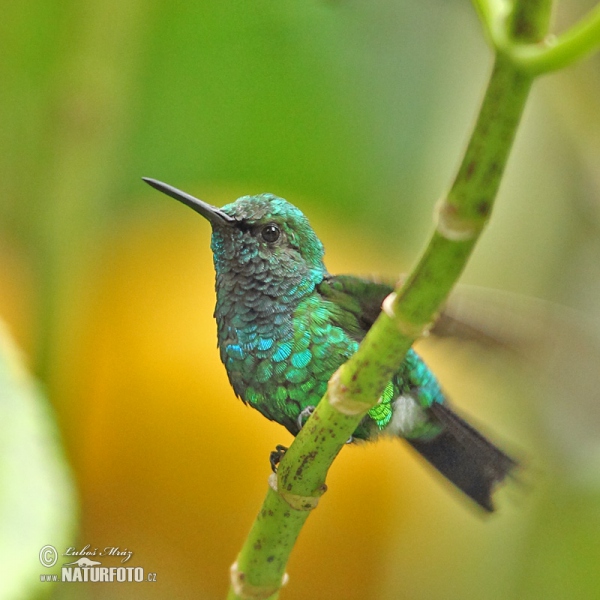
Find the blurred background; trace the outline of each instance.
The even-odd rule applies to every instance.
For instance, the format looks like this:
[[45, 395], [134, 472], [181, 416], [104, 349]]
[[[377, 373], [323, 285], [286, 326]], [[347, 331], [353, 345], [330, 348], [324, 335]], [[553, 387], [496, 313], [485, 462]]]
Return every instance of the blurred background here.
[[[291, 436], [235, 399], [217, 354], [210, 233], [207, 224], [190, 210], [143, 185], [140, 176], [156, 177], [220, 206], [242, 195], [269, 191], [289, 199], [306, 213], [325, 245], [328, 270], [394, 278], [414, 263], [431, 229], [433, 206], [451, 184], [490, 70], [491, 55], [468, 0], [292, 1], [45, 0], [3, 3], [0, 105], [0, 315], [50, 402], [21, 422], [9, 411], [6, 387], [0, 427], [0, 517], [3, 536], [1, 599], [224, 598], [228, 571], [262, 502], [267, 486], [269, 452]], [[484, 519], [402, 444], [390, 442], [344, 449], [329, 473], [329, 490], [302, 532], [288, 567], [290, 582], [282, 599], [551, 599], [600, 597], [600, 376], [600, 60], [596, 57], [536, 82], [490, 224], [462, 281], [495, 292], [467, 291], [464, 315], [516, 344], [500, 351], [449, 338], [427, 340], [417, 346], [457, 406], [527, 467], [497, 495], [498, 513]], [[43, 544], [133, 550], [129, 564], [157, 574], [156, 584], [41, 584], [38, 554]], [[559, 5], [554, 28], [562, 31], [594, 4], [581, 0]], [[16, 468], [7, 440], [32, 453]]]

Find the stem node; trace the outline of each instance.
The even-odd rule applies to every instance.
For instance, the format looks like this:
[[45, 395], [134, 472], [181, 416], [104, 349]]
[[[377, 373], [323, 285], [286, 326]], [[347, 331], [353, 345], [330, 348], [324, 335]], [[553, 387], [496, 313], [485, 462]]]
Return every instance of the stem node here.
[[230, 577], [232, 589], [239, 598], [245, 600], [266, 600], [278, 592], [280, 588], [287, 584], [289, 577], [287, 573], [285, 573], [279, 586], [258, 586], [250, 584], [247, 580], [246, 574], [238, 569], [238, 564], [236, 560], [231, 566], [230, 571]]
[[456, 206], [450, 203], [444, 198], [438, 202], [437, 211], [437, 220], [436, 229], [439, 235], [452, 242], [466, 241], [474, 239], [478, 236], [482, 228], [482, 223], [470, 218], [462, 217], [458, 212]]
[[327, 489], [325, 485], [323, 487], [320, 494], [316, 496], [307, 496], [290, 493], [280, 488], [278, 484], [277, 473], [272, 473], [269, 477], [269, 485], [273, 491], [279, 494], [287, 503], [292, 509], [300, 511], [309, 511], [314, 509], [318, 504], [320, 497]]
[[333, 374], [329, 381], [327, 391], [327, 397], [330, 405], [336, 410], [346, 416], [355, 416], [366, 412], [371, 406], [362, 401], [354, 399], [348, 387], [342, 382], [341, 377], [342, 366]]
[[397, 302], [397, 293], [392, 291], [384, 300], [382, 304], [382, 312], [392, 320], [399, 330], [402, 335], [415, 340], [429, 335], [430, 330], [435, 322], [435, 319], [425, 325], [413, 323], [399, 317], [394, 308]]

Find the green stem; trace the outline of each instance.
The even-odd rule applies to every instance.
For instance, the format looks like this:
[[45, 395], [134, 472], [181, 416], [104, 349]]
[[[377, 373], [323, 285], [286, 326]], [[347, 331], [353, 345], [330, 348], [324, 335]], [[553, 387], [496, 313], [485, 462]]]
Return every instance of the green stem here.
[[[292, 510], [283, 498], [270, 488], [237, 561], [238, 571], [247, 574], [243, 583], [252, 587], [252, 592], [246, 594], [259, 598], [275, 598], [283, 579], [288, 558], [295, 543], [298, 535], [310, 512]], [[227, 596], [228, 600], [235, 600], [241, 597], [232, 586]]]
[[597, 5], [588, 15], [566, 32], [554, 39], [550, 38], [542, 45], [524, 44], [515, 46], [509, 50], [512, 60], [523, 70], [532, 75], [538, 75], [562, 68], [582, 58], [600, 47], [600, 5]]
[[548, 31], [552, 7], [552, 0], [522, 0], [513, 2], [513, 6], [507, 22], [509, 38], [526, 43], [537, 43], [542, 41], [546, 35]]
[[70, 346], [71, 338], [76, 332], [83, 291], [81, 283], [95, 249], [94, 236], [107, 213], [106, 207], [114, 192], [114, 184], [122, 157], [122, 137], [127, 130], [130, 93], [127, 83], [135, 70], [143, 6], [136, 0], [108, 0], [100, 3], [74, 3], [72, 18], [81, 25], [72, 33], [74, 40], [67, 48], [60, 71], [65, 76], [57, 81], [57, 107], [48, 113], [54, 121], [59, 114], [58, 125], [48, 123], [48, 130], [53, 131], [51, 159], [46, 172], [36, 178], [39, 182], [39, 197], [35, 199], [37, 209], [31, 213], [36, 218], [35, 229], [38, 240], [39, 256], [37, 261], [42, 291], [40, 295], [39, 337], [35, 360], [37, 374], [51, 389], [55, 387], [56, 366], [58, 362], [57, 349], [63, 351]]
[[505, 19], [507, 15], [507, 8], [506, 3], [498, 0], [472, 0], [477, 13], [484, 28], [486, 36], [493, 47], [496, 48], [504, 44], [505, 36]]
[[[309, 513], [326, 488], [325, 482], [328, 469], [365, 414], [377, 401], [391, 377], [399, 368], [413, 342], [434, 322], [436, 313], [462, 272], [480, 234], [488, 220], [533, 78], [515, 66], [506, 54], [498, 53], [476, 125], [452, 188], [440, 207], [438, 224], [419, 262], [406, 281], [384, 305], [384, 309], [355, 353], [331, 379], [328, 391], [285, 455], [280, 465], [274, 488], [269, 489], [262, 508], [237, 559], [235, 585], [229, 590], [228, 600], [273, 598], [282, 583], [289, 554]], [[528, 0], [516, 6], [509, 21], [513, 37], [528, 41], [536, 41], [544, 36], [549, 12], [547, 0]], [[485, 15], [491, 14], [492, 3], [477, 0]]]

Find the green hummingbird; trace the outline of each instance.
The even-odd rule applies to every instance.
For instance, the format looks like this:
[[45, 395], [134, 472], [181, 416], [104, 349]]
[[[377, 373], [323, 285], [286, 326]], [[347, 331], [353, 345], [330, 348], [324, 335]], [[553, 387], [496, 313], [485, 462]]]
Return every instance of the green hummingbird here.
[[[209, 221], [212, 227], [211, 245], [216, 273], [216, 318], [220, 356], [236, 395], [269, 419], [278, 422], [295, 436], [325, 392], [331, 375], [352, 355], [380, 312], [383, 299], [394, 290], [391, 286], [348, 275], [330, 275], [323, 262], [324, 247], [303, 213], [286, 200], [268, 193], [243, 197], [219, 209], [169, 185], [150, 178], [142, 178], [151, 186], [190, 207]], [[491, 495], [494, 489], [516, 467], [516, 463], [452, 410], [434, 375], [412, 348], [383, 392], [381, 403], [369, 410], [349, 440], [374, 440], [381, 436], [402, 437], [454, 485], [487, 511], [494, 511]]]

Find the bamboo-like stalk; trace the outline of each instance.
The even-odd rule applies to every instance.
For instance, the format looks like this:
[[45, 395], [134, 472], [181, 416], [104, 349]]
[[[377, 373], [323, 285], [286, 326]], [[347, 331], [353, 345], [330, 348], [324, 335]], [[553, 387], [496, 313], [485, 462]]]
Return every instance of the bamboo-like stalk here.
[[285, 568], [295, 541], [309, 514], [326, 488], [325, 481], [329, 467], [366, 412], [374, 406], [391, 377], [399, 368], [407, 351], [418, 337], [426, 333], [435, 320], [437, 312], [461, 274], [482, 231], [488, 221], [532, 82], [537, 73], [523, 66], [510, 52], [510, 46], [533, 47], [544, 39], [547, 33], [552, 0], [516, 0], [509, 14], [502, 14], [503, 4], [490, 0], [473, 0], [496, 52], [495, 62], [476, 124], [457, 175], [447, 197], [439, 204], [436, 227], [422, 256], [406, 281], [384, 303], [383, 310], [356, 352], [332, 377], [326, 394], [281, 461], [277, 475], [270, 478], [270, 488], [257, 518], [232, 569], [232, 584], [227, 599], [232, 600], [277, 598], [279, 589], [286, 579]]
[[535, 75], [541, 75], [564, 67], [588, 55], [600, 46], [600, 5], [597, 5], [592, 11], [560, 36], [547, 39], [544, 44], [523, 44], [514, 46], [511, 50], [512, 60], [521, 69]]

